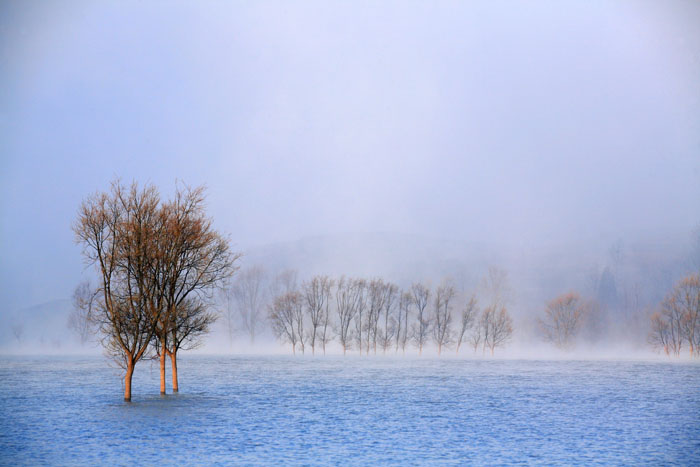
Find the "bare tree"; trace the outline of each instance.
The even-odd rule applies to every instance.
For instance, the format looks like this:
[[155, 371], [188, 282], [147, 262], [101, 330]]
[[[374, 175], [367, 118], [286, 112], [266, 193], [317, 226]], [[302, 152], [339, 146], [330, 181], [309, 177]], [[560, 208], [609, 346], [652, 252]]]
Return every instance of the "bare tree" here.
[[663, 348], [666, 354], [679, 355], [684, 342], [687, 341], [691, 357], [700, 353], [700, 275], [694, 274], [681, 279], [661, 304], [661, 309], [652, 316], [650, 340], [655, 346]]
[[100, 298], [95, 309], [95, 321], [102, 336], [102, 341], [107, 351], [125, 370], [124, 384], [126, 401], [131, 401], [131, 383], [135, 364], [145, 356], [156, 330], [156, 325], [163, 309], [164, 288], [162, 281], [158, 280], [157, 273], [162, 270], [164, 258], [163, 252], [165, 224], [159, 210], [160, 198], [154, 186], [147, 186], [141, 189], [134, 183], [128, 190], [117, 181], [112, 183], [111, 193], [97, 193], [83, 202], [73, 228], [77, 242], [83, 246], [83, 255], [88, 263], [96, 266], [100, 276]]
[[368, 300], [368, 311], [366, 323], [366, 354], [369, 354], [372, 347], [376, 355], [378, 332], [378, 325], [381, 313], [384, 306], [384, 301], [386, 297], [386, 286], [382, 279], [374, 279], [369, 282], [367, 290]]
[[294, 303], [296, 305], [291, 309], [294, 313], [293, 317], [296, 334], [298, 337], [298, 344], [303, 355], [305, 352], [305, 343], [308, 338], [305, 327], [305, 316], [303, 302], [303, 297], [300, 292], [295, 292], [296, 300]]
[[238, 268], [234, 265], [241, 255], [230, 252], [227, 240], [212, 228], [212, 220], [206, 216], [204, 187], [193, 188], [186, 186], [177, 187], [173, 200], [162, 204], [160, 213], [164, 227], [163, 243], [160, 248], [163, 259], [156, 275], [164, 290], [162, 310], [156, 328], [157, 343], [155, 347], [159, 357], [161, 394], [165, 394], [165, 357], [169, 356], [171, 360], [173, 391], [179, 391], [177, 373], [177, 354], [180, 349], [192, 348], [197, 345], [198, 339], [207, 332], [215, 317], [208, 309], [213, 300], [215, 290], [219, 289]]
[[459, 353], [460, 346], [468, 338], [467, 332], [473, 329], [476, 320], [476, 316], [478, 312], [476, 296], [472, 295], [462, 310], [461, 317], [460, 326], [457, 339], [456, 353]]
[[83, 281], [75, 289], [72, 296], [72, 301], [73, 309], [69, 316], [67, 325], [78, 337], [81, 344], [85, 344], [92, 336], [93, 330], [93, 315], [99, 291], [91, 285], [89, 281]]
[[399, 298], [397, 320], [395, 338], [396, 336], [396, 353], [400, 347], [404, 354], [408, 336], [408, 331], [409, 327], [408, 322], [409, 321], [408, 316], [412, 301], [412, 295], [408, 292], [399, 292]]
[[652, 341], [663, 342], [665, 353], [669, 354], [679, 355], [681, 351], [683, 343], [683, 316], [682, 311], [675, 301], [673, 296], [668, 296], [661, 304], [660, 310], [652, 316], [652, 332], [664, 333], [662, 339], [660, 335], [654, 336], [650, 336]]
[[358, 279], [354, 282], [357, 289], [356, 311], [354, 315], [355, 333], [355, 338], [359, 352], [362, 353], [363, 345], [362, 347], [363, 342], [362, 338], [364, 327], [366, 323], [363, 323], [363, 318], [367, 319], [366, 307], [367, 309], [367, 282], [363, 279]]
[[398, 286], [391, 283], [385, 283], [384, 290], [384, 297], [383, 306], [381, 313], [380, 321], [382, 321], [382, 328], [378, 330], [380, 345], [384, 354], [391, 345], [396, 331], [397, 319], [394, 315], [396, 308], [396, 298], [398, 294]]
[[97, 193], [83, 202], [73, 228], [77, 242], [83, 246], [83, 253], [87, 263], [95, 265], [100, 277], [90, 315], [102, 337], [102, 342], [107, 351], [125, 370], [125, 400], [131, 400], [131, 382], [135, 364], [149, 354], [150, 345], [157, 336], [156, 352], [160, 350], [161, 378], [161, 391], [164, 392], [164, 358], [170, 336], [188, 295], [202, 301], [210, 298], [212, 289], [232, 272], [236, 256], [229, 252], [227, 241], [211, 228], [211, 221], [205, 217], [203, 189], [178, 189], [172, 202], [162, 203], [156, 188], [150, 184], [141, 189], [134, 183], [129, 189], [114, 181], [110, 193]]
[[655, 311], [651, 317], [651, 327], [649, 337], [649, 342], [655, 347], [663, 350], [666, 355], [670, 355], [670, 353], [674, 347], [675, 342], [671, 333], [670, 324], [665, 316], [659, 311]]
[[316, 340], [319, 327], [321, 327], [322, 337], [322, 343], [325, 351], [326, 333], [328, 325], [329, 313], [328, 305], [330, 298], [332, 283], [331, 279], [327, 276], [315, 276], [309, 282], [305, 282], [302, 286], [302, 295], [304, 299], [305, 309], [307, 315], [310, 328], [307, 334], [312, 351], [315, 355]]
[[251, 344], [253, 344], [260, 327], [264, 320], [264, 310], [266, 306], [267, 277], [264, 269], [260, 266], [254, 265], [238, 272], [235, 280], [231, 283], [228, 294], [229, 294], [240, 323]]
[[483, 335], [483, 342], [484, 348], [489, 348], [492, 356], [494, 353], [495, 348], [504, 345], [510, 338], [512, 334], [512, 321], [504, 306], [497, 310], [495, 307], [487, 307], [482, 314], [481, 323]]
[[303, 306], [301, 294], [292, 291], [276, 297], [273, 301], [269, 308], [269, 319], [271, 323], [273, 331], [278, 338], [290, 343], [294, 354], [296, 353], [296, 348], [300, 338], [297, 331], [298, 327], [298, 320], [301, 315], [303, 320]]
[[[305, 336], [304, 329], [304, 317], [303, 298], [301, 292], [299, 292], [297, 279], [298, 275], [297, 271], [293, 269], [287, 269], [277, 274], [269, 285], [269, 295], [273, 297], [272, 306], [269, 310], [269, 318], [273, 326], [273, 330], [278, 338], [286, 340], [292, 344], [293, 352], [296, 352], [297, 345], [301, 347], [303, 353]], [[281, 333], [279, 326], [279, 317], [272, 316], [273, 311], [279, 314], [279, 308], [282, 304], [276, 303], [281, 297], [285, 297], [285, 319], [290, 320], [288, 326], [292, 326], [293, 330], [291, 334], [287, 332]], [[295, 337], [292, 343], [291, 336]]]
[[434, 308], [432, 333], [432, 337], [438, 349], [438, 355], [442, 353], [442, 348], [450, 345], [452, 341], [451, 323], [452, 321], [452, 301], [455, 296], [455, 288], [449, 282], [445, 282], [436, 289], [434, 300]]
[[343, 275], [339, 280], [337, 285], [335, 297], [336, 301], [336, 313], [338, 318], [337, 325], [335, 328], [335, 332], [342, 347], [344, 356], [350, 347], [352, 336], [350, 330], [350, 325], [357, 311], [358, 306], [359, 296], [362, 292], [361, 288], [358, 285], [358, 280], [346, 279]]
[[578, 332], [587, 310], [586, 306], [582, 301], [578, 293], [570, 292], [565, 294], [561, 295], [550, 301], [545, 309], [545, 314], [543, 319], [538, 320], [540, 326], [547, 341], [551, 342], [561, 349], [567, 349], [571, 347], [574, 338]]
[[694, 274], [684, 278], [676, 285], [673, 295], [675, 304], [680, 308], [683, 316], [681, 324], [684, 337], [688, 343], [690, 351], [690, 356], [700, 355], [700, 274]]
[[430, 296], [430, 289], [421, 283], [414, 283], [411, 287], [410, 291], [412, 298], [412, 303], [416, 310], [416, 321], [413, 326], [412, 335], [415, 346], [419, 349], [419, 354], [421, 354], [424, 346], [428, 339], [431, 323], [427, 308]]
[[330, 311], [331, 303], [332, 288], [334, 287], [335, 281], [330, 280], [326, 291], [327, 295], [325, 301], [325, 308], [323, 312], [322, 321], [319, 331], [318, 339], [321, 343], [324, 356], [326, 353], [326, 345], [331, 342], [333, 337], [332, 330], [333, 325]]

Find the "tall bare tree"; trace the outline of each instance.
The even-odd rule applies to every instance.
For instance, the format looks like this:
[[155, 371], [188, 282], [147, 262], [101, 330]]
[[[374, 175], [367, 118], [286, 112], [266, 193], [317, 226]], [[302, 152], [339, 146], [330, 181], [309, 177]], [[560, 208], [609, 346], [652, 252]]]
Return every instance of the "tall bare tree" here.
[[405, 291], [399, 292], [399, 297], [397, 318], [395, 338], [396, 337], [395, 351], [398, 352], [399, 348], [401, 348], [404, 354], [409, 334], [408, 332], [409, 326], [408, 324], [409, 320], [408, 316], [412, 301], [412, 297], [410, 293]]
[[[230, 253], [227, 241], [211, 228], [211, 222], [203, 213], [203, 189], [178, 188], [172, 201], [162, 203], [156, 188], [150, 184], [141, 189], [135, 182], [128, 189], [116, 180], [108, 193], [97, 193], [83, 202], [73, 229], [87, 262], [95, 266], [100, 276], [90, 316], [99, 331], [106, 350], [125, 370], [125, 400], [131, 400], [131, 381], [136, 363], [149, 354], [150, 343], [157, 341], [154, 349], [160, 353], [161, 393], [165, 388], [165, 355], [168, 348], [172, 348], [171, 362], [176, 370], [176, 353], [182, 344], [169, 347], [174, 341], [189, 342], [192, 330], [185, 336], [171, 334], [183, 330], [182, 317], [194, 320], [192, 309], [208, 320], [202, 304], [211, 297], [212, 289], [233, 271], [233, 264], [237, 256]], [[187, 297], [199, 300], [200, 306], [193, 307], [185, 306]]]
[[663, 338], [652, 336], [652, 340], [657, 340], [664, 343], [664, 351], [668, 354], [680, 355], [682, 348], [684, 339], [683, 320], [682, 310], [677, 304], [672, 295], [667, 297], [661, 304], [660, 310], [652, 316], [652, 331], [663, 332]]
[[369, 354], [371, 348], [376, 355], [378, 332], [378, 324], [384, 305], [384, 301], [386, 297], [386, 285], [382, 279], [376, 278], [369, 282], [367, 290], [367, 295], [368, 311], [365, 330], [366, 334], [366, 354]]
[[94, 330], [93, 319], [94, 310], [97, 305], [99, 290], [92, 286], [89, 281], [83, 281], [75, 289], [72, 296], [72, 302], [73, 308], [68, 319], [68, 326], [78, 337], [81, 344], [85, 344], [92, 336]]
[[462, 344], [468, 337], [468, 332], [472, 330], [476, 321], [477, 313], [478, 315], [477, 300], [473, 294], [463, 308], [462, 307], [460, 325], [457, 338], [456, 353], [458, 353]]
[[445, 282], [437, 288], [435, 293], [432, 334], [433, 340], [437, 346], [439, 356], [442, 352], [442, 348], [450, 345], [452, 341], [452, 333], [451, 329], [452, 317], [452, 302], [456, 293], [453, 285], [448, 282]]
[[265, 271], [261, 266], [253, 265], [238, 272], [235, 279], [228, 288], [228, 294], [242, 329], [248, 337], [252, 345], [264, 320], [264, 311], [267, 305], [266, 301], [268, 288], [267, 283], [267, 276]]
[[[355, 335], [356, 344], [360, 354], [362, 353], [363, 345], [362, 337], [367, 318], [367, 282], [363, 279], [356, 279], [356, 284], [357, 290], [356, 311], [354, 315]], [[362, 321], [364, 317], [365, 322]]]
[[671, 332], [671, 327], [667, 317], [660, 311], [656, 311], [651, 316], [651, 325], [649, 337], [649, 342], [655, 347], [663, 350], [666, 355], [669, 355], [675, 348], [675, 336]]
[[350, 329], [350, 325], [357, 310], [357, 305], [359, 289], [357, 286], [357, 281], [342, 276], [338, 281], [335, 295], [337, 320], [336, 325], [334, 329], [343, 350], [344, 356], [350, 347], [352, 337]]
[[679, 355], [682, 349], [683, 343], [687, 341], [691, 357], [700, 353], [700, 275], [694, 274], [681, 279], [661, 304], [660, 310], [652, 315], [650, 341], [655, 345], [662, 348], [668, 354]]
[[332, 341], [333, 336], [332, 331], [333, 323], [332, 325], [331, 308], [332, 290], [335, 285], [335, 281], [327, 277], [327, 283], [324, 288], [324, 292], [326, 296], [324, 300], [325, 308], [322, 313], [322, 321], [319, 330], [318, 338], [321, 343], [324, 356], [326, 353], [326, 347], [328, 343]]
[[303, 296], [300, 292], [294, 292], [298, 305], [292, 308], [295, 329], [298, 340], [299, 347], [303, 355], [305, 352], [305, 344], [308, 338], [305, 325], [305, 316], [303, 302], [304, 301]]
[[109, 193], [98, 193], [85, 200], [81, 205], [77, 219], [73, 226], [76, 242], [82, 245], [85, 260], [96, 267], [100, 277], [98, 289], [100, 298], [95, 309], [94, 319], [102, 337], [102, 341], [108, 353], [125, 369], [124, 386], [124, 400], [131, 401], [131, 383], [135, 365], [146, 355], [156, 330], [156, 326], [164, 306], [164, 282], [158, 278], [158, 273], [162, 270], [165, 257], [162, 250], [166, 242], [164, 218], [159, 211], [160, 197], [155, 187], [150, 185], [141, 189], [135, 183], [127, 189], [120, 182], [114, 181]]
[[315, 353], [317, 334], [321, 327], [322, 344], [325, 352], [325, 346], [329, 316], [329, 311], [328, 304], [330, 300], [332, 281], [328, 276], [315, 276], [310, 281], [306, 282], [302, 285], [302, 294], [310, 328], [307, 334], [313, 355]]
[[391, 345], [395, 335], [397, 327], [397, 322], [398, 318], [394, 316], [396, 309], [396, 299], [399, 292], [398, 286], [391, 283], [385, 283], [384, 290], [384, 299], [380, 319], [382, 326], [378, 332], [380, 345], [384, 354]]
[[494, 354], [495, 348], [504, 345], [511, 337], [513, 331], [512, 326], [512, 321], [504, 306], [499, 309], [492, 307], [487, 307], [482, 314], [481, 323], [483, 335], [483, 342], [484, 348], [489, 348], [492, 356]]
[[687, 276], [680, 281], [675, 288], [673, 294], [675, 305], [679, 307], [683, 316], [682, 323], [682, 332], [689, 345], [690, 357], [700, 355], [700, 273]]
[[172, 200], [162, 204], [160, 213], [164, 227], [163, 244], [160, 248], [164, 258], [156, 275], [164, 288], [163, 304], [164, 308], [157, 323], [156, 334], [158, 340], [156, 347], [160, 364], [161, 394], [165, 394], [165, 359], [168, 355], [171, 360], [173, 391], [177, 392], [179, 388], [177, 377], [177, 354], [179, 350], [194, 346], [198, 338], [207, 332], [215, 317], [208, 309], [213, 300], [215, 290], [219, 290], [237, 268], [235, 264], [241, 255], [231, 253], [227, 239], [213, 229], [212, 220], [206, 216], [204, 187], [191, 188], [179, 185]]
[[290, 291], [274, 298], [273, 302], [269, 307], [269, 319], [271, 323], [273, 331], [277, 337], [290, 343], [294, 354], [296, 353], [296, 348], [300, 338], [298, 334], [298, 319], [303, 316], [303, 300], [300, 294], [294, 291]]
[[427, 308], [430, 297], [430, 289], [421, 283], [415, 283], [411, 286], [410, 291], [412, 298], [412, 304], [416, 311], [416, 321], [413, 325], [412, 334], [414, 344], [419, 350], [419, 354], [422, 354], [423, 349], [429, 337], [431, 322]]
[[547, 341], [551, 342], [561, 349], [567, 349], [571, 347], [572, 343], [580, 328], [583, 320], [586, 314], [587, 308], [577, 293], [570, 292], [559, 296], [550, 301], [545, 309], [543, 319], [539, 319], [539, 324]]

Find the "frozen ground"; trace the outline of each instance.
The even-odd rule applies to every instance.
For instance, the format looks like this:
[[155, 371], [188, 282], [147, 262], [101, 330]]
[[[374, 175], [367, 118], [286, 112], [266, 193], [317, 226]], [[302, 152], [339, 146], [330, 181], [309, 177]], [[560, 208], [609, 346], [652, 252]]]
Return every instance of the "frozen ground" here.
[[446, 463], [493, 464], [516, 463], [572, 464], [700, 464], [700, 365], [651, 362], [481, 360], [477, 361], [370, 358], [216, 357], [184, 357], [180, 364], [181, 394], [158, 396], [157, 367], [140, 363], [135, 374], [134, 402], [123, 403], [117, 371], [108, 367], [104, 358], [0, 357], [0, 378], [5, 388], [0, 394], [0, 464], [72, 464], [182, 464], [439, 464]]

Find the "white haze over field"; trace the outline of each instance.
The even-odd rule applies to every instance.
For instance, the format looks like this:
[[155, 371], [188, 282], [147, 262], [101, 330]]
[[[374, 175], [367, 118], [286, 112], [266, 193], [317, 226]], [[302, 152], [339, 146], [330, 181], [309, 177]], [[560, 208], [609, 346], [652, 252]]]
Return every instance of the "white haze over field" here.
[[[84, 352], [65, 326], [73, 287], [94, 273], [86, 269], [70, 228], [81, 201], [116, 178], [155, 183], [167, 197], [178, 180], [208, 187], [208, 209], [218, 229], [230, 235], [234, 249], [245, 253], [242, 266], [261, 264], [271, 272], [293, 267], [305, 278], [313, 274], [381, 276], [401, 284], [452, 276], [460, 293], [474, 292], [490, 266], [506, 269], [513, 291], [514, 342], [504, 355], [526, 356], [549, 351], [533, 335], [533, 318], [554, 295], [574, 289], [587, 296], [601, 295], [597, 280], [606, 269], [614, 272], [618, 291], [638, 291], [644, 318], [679, 277], [700, 267], [700, 135], [700, 1], [274, 2], [233, 2], [47, 1], [29, 0], [0, 2], [0, 352]], [[203, 351], [248, 350], [243, 343], [230, 344], [221, 323]], [[264, 334], [256, 351], [287, 351]], [[629, 344], [625, 351], [649, 352]]]

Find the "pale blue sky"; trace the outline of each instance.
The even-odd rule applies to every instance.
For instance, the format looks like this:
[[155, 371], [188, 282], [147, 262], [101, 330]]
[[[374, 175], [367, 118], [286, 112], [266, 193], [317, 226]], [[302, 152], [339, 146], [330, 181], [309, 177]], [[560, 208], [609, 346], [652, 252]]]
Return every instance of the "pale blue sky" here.
[[3, 311], [69, 295], [83, 268], [70, 228], [82, 198], [106, 187], [113, 176], [154, 182], [167, 194], [176, 179], [209, 186], [209, 205], [218, 227], [230, 233], [238, 247], [328, 233], [385, 231], [523, 245], [619, 238], [660, 238], [687, 233], [700, 222], [700, 2], [655, 1], [429, 2], [193, 2], [66, 2], [11, 0], [0, 3], [0, 297]]

